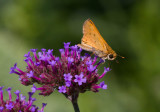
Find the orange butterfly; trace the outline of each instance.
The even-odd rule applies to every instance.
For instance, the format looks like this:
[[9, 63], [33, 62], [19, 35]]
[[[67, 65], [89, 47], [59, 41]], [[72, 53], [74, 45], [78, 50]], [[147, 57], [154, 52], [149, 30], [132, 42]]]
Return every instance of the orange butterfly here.
[[117, 55], [113, 49], [112, 51], [112, 49], [103, 38], [100, 34], [98, 30], [94, 24], [90, 19], [88, 19], [84, 22], [83, 27], [83, 37], [81, 41], [81, 44], [78, 44], [79, 47], [87, 51], [93, 52], [93, 53], [101, 58], [105, 61], [105, 59], [112, 60], [114, 60], [117, 56]]

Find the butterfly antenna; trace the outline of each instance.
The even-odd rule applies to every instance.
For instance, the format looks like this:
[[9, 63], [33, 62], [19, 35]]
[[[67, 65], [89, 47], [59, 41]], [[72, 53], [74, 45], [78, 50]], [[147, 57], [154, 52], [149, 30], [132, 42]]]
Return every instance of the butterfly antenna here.
[[116, 59], [116, 63], [119, 63], [118, 59], [117, 61]]
[[[122, 58], [123, 59], [128, 60], [126, 58], [120, 55], [116, 55]], [[116, 59], [115, 61], [118, 63], [120, 62]]]
[[122, 58], [122, 59], [126, 58], [118, 54], [118, 56]]
[[111, 64], [112, 63], [108, 62], [108, 67], [111, 68]]

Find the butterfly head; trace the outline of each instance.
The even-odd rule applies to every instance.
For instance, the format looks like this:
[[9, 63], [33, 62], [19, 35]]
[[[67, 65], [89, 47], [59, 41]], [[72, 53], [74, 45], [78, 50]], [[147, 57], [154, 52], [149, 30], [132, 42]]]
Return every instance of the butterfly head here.
[[107, 54], [105, 57], [102, 57], [103, 60], [107, 59], [110, 60], [115, 60], [115, 59], [117, 56], [118, 55], [114, 52], [112, 53]]
[[108, 60], [114, 60], [117, 56], [117, 54], [115, 53], [110, 53], [112, 54], [108, 54], [107, 57]]
[[107, 55], [107, 57], [108, 60], [115, 60], [115, 59], [117, 56], [118, 55], [114, 52]]

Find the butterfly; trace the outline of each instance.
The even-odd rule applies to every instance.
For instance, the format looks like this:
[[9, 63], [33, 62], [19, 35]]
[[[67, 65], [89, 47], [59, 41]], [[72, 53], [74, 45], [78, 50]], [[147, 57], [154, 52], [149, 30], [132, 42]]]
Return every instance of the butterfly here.
[[83, 27], [83, 36], [81, 40], [81, 44], [77, 44], [78, 46], [84, 50], [89, 51], [101, 58], [105, 61], [105, 59], [110, 60], [114, 60], [117, 56], [116, 52], [113, 50], [112, 49], [103, 38], [100, 34], [98, 30], [94, 24], [90, 19], [88, 19], [84, 22]]

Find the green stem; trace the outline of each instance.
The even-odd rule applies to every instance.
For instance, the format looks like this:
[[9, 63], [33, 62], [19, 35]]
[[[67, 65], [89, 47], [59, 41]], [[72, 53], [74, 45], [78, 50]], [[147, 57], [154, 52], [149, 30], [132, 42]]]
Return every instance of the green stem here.
[[78, 104], [77, 100], [78, 102], [78, 99], [79, 93], [72, 95], [72, 97], [71, 101], [74, 108], [74, 111], [76, 112], [80, 112]]
[[72, 102], [74, 109], [75, 112], [80, 112], [79, 107], [77, 101], [75, 102], [76, 101], [72, 101]]
[[71, 101], [74, 108], [74, 111], [76, 112], [80, 112], [78, 104], [78, 99], [79, 93], [76, 93], [71, 96], [66, 95], [68, 94], [63, 94], [65, 97]]

